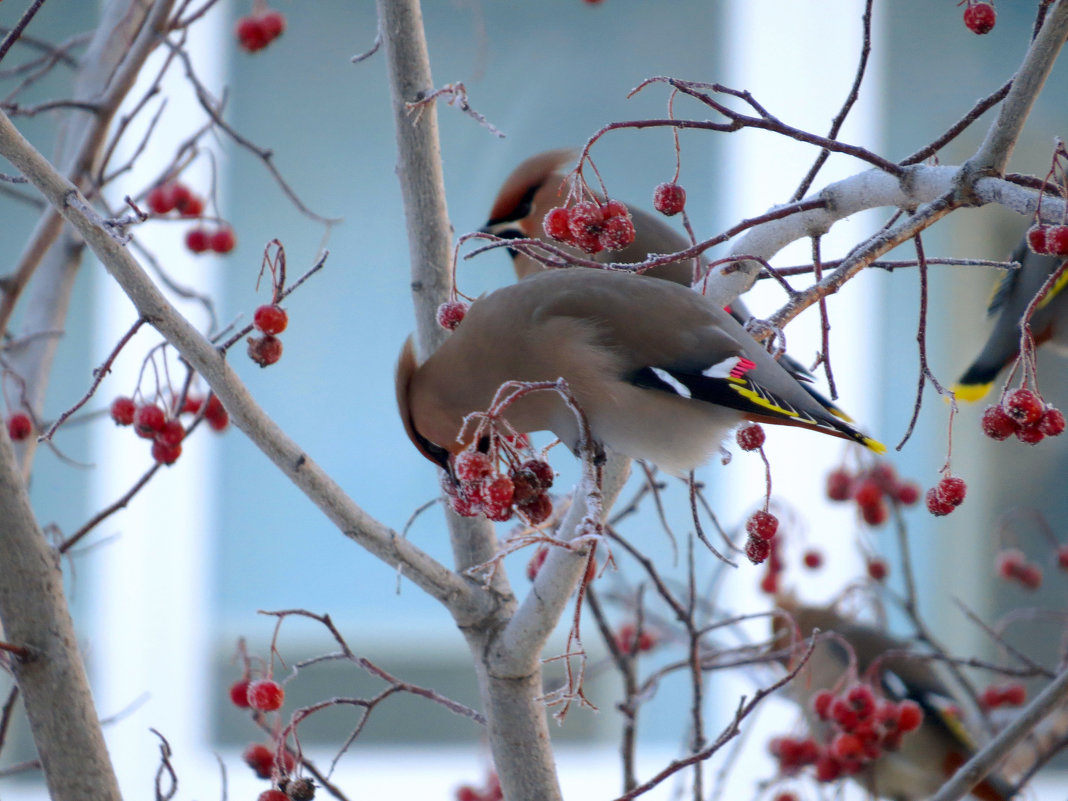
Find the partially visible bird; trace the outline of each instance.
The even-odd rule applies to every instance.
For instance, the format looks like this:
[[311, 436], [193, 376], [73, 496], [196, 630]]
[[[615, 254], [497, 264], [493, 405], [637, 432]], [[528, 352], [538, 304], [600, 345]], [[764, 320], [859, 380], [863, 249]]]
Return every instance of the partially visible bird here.
[[[409, 436], [425, 456], [445, 467], [449, 456], [470, 446], [471, 434], [460, 436], [466, 414], [486, 411], [499, 387], [509, 381], [542, 382], [564, 378], [590, 424], [593, 439], [616, 452], [655, 463], [671, 474], [683, 475], [705, 461], [716, 450], [727, 431], [743, 419], [804, 427], [860, 443], [880, 453], [886, 449], [819, 402], [728, 314], [696, 292], [670, 282], [625, 273], [585, 269], [559, 269], [537, 273], [476, 300], [452, 335], [421, 365], [416, 364], [410, 341], [402, 353], [397, 372], [398, 403]], [[556, 393], [544, 391], [526, 395], [509, 407], [503, 417], [519, 432], [550, 430], [574, 452], [580, 445], [580, 429], [573, 413]]]
[[[988, 307], [988, 316], [997, 315], [996, 322], [980, 353], [962, 375], [954, 389], [957, 398], [966, 401], [977, 401], [986, 395], [999, 373], [1019, 355], [1022, 315], [1050, 274], [1063, 263], [1064, 257], [1036, 254], [1030, 250], [1025, 239], [1017, 247], [1011, 255], [1012, 260], [1020, 263], [1020, 269], [1005, 272], [996, 287]], [[1031, 320], [1031, 329], [1037, 346], [1046, 342], [1063, 352], [1068, 352], [1068, 295], [1065, 289], [1068, 278], [1068, 272], [1040, 303]]]
[[[777, 646], [789, 645], [795, 624], [802, 638], [808, 638], [817, 630], [835, 634], [819, 639], [807, 663], [788, 686], [793, 699], [802, 707], [811, 730], [818, 737], [825, 736], [832, 724], [819, 718], [813, 710], [813, 700], [822, 691], [843, 692], [851, 677], [872, 675], [868, 671], [874, 667], [873, 683], [886, 699], [896, 702], [912, 700], [923, 710], [923, 720], [918, 729], [903, 736], [897, 750], [886, 750], [852, 777], [875, 796], [900, 801], [917, 801], [931, 796], [976, 752], [976, 743], [959, 717], [962, 707], [933, 664], [906, 641], [892, 637], [879, 627], [849, 619], [829, 607], [807, 606], [781, 596], [777, 600], [785, 614], [772, 617]], [[1012, 788], [1000, 775], [990, 774], [970, 792], [982, 801], [1004, 801], [1012, 797]], [[856, 674], [848, 673], [851, 654], [856, 660]], [[798, 644], [795, 654], [807, 651], [807, 644]]]

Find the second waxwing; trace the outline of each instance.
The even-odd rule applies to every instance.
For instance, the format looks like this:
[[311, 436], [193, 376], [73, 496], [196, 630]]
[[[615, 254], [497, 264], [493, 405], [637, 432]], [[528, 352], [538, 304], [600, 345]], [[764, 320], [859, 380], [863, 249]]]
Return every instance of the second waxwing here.
[[[449, 456], [469, 447], [471, 435], [463, 426], [466, 415], [487, 410], [499, 388], [508, 381], [538, 382], [565, 379], [598, 444], [630, 457], [647, 460], [676, 475], [685, 475], [716, 452], [724, 435], [743, 419], [803, 427], [860, 443], [880, 453], [885, 449], [815, 398], [728, 314], [699, 294], [676, 284], [629, 273], [588, 269], [561, 269], [540, 272], [476, 300], [449, 338], [422, 365], [417, 365], [409, 342], [398, 365], [397, 389], [400, 411], [410, 437], [424, 455], [445, 467]], [[549, 430], [574, 452], [580, 444], [580, 428], [572, 411], [555, 392], [543, 391], [523, 396], [506, 410], [504, 417], [519, 433]]]
[[[800, 605], [790, 598], [778, 598], [783, 613], [772, 618], [777, 647], [787, 645], [799, 635], [806, 639], [818, 630], [821, 634], [809, 659], [788, 686], [792, 698], [802, 707], [811, 732], [818, 737], [825, 737], [832, 724], [821, 719], [813, 709], [816, 696], [822, 691], [842, 693], [859, 677], [870, 679], [878, 697], [896, 703], [908, 700], [918, 704], [924, 716], [917, 729], [904, 735], [897, 747], [883, 752], [852, 777], [874, 796], [899, 801], [918, 801], [932, 796], [975, 751], [977, 746], [960, 715], [963, 706], [933, 663], [911, 647], [909, 642], [893, 637], [879, 627], [846, 618], [830, 607]], [[1004, 801], [1012, 797], [1012, 789], [1002, 777], [991, 773], [971, 791], [981, 801]], [[794, 654], [807, 652], [807, 641], [795, 647]], [[853, 657], [856, 661], [854, 673], [848, 668]]]
[[[1024, 239], [1012, 254], [1011, 259], [1021, 264], [1019, 269], [1006, 272], [999, 281], [988, 308], [988, 315], [997, 317], [993, 328], [980, 353], [962, 375], [954, 389], [957, 398], [966, 401], [977, 401], [986, 395], [999, 373], [1019, 355], [1021, 320], [1025, 311], [1048, 277], [1065, 260], [1061, 257], [1034, 254]], [[1035, 311], [1031, 320], [1031, 329], [1037, 346], [1047, 342], [1062, 351], [1068, 350], [1068, 294], [1063, 280], [1054, 286]]]

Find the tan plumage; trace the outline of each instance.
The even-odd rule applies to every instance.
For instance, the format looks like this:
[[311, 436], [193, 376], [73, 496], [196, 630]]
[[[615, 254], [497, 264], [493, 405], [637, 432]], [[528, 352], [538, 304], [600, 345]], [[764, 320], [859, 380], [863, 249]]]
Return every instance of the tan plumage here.
[[[814, 733], [824, 734], [827, 724], [812, 714], [812, 699], [822, 690], [842, 691], [851, 680], [848, 668], [851, 651], [856, 660], [856, 676], [870, 677], [869, 668], [877, 668], [872, 681], [888, 699], [898, 702], [908, 698], [919, 704], [925, 715], [920, 728], [904, 736], [900, 748], [884, 753], [853, 778], [874, 795], [899, 801], [918, 801], [933, 795], [974, 752], [976, 746], [960, 719], [949, 711], [950, 706], [960, 707], [938, 669], [905, 641], [892, 637], [878, 627], [845, 618], [830, 607], [805, 606], [786, 598], [779, 598], [780, 607], [790, 614], [772, 619], [778, 645], [789, 645], [794, 623], [801, 637], [808, 638], [816, 630], [835, 633], [841, 640], [830, 637], [820, 640], [800, 673], [789, 685], [789, 693], [802, 708]], [[992, 774], [971, 792], [982, 801], [1004, 801], [1011, 796], [1011, 787], [1000, 777]], [[807, 650], [807, 644], [797, 647], [797, 654]]]
[[[471, 444], [457, 439], [465, 415], [486, 410], [499, 387], [507, 381], [552, 381], [563, 377], [589, 420], [594, 439], [619, 453], [653, 462], [679, 476], [705, 461], [717, 448], [724, 434], [743, 418], [811, 428], [882, 450], [882, 446], [834, 415], [749, 336], [737, 321], [695, 292], [672, 283], [631, 274], [585, 269], [543, 271], [476, 300], [457, 329], [425, 363], [417, 367], [409, 347], [397, 367], [398, 400], [408, 433], [424, 455], [444, 465], [448, 456]], [[573, 414], [554, 392], [540, 392], [521, 398], [504, 415], [519, 432], [550, 430], [574, 451], [579, 444], [579, 429]]]

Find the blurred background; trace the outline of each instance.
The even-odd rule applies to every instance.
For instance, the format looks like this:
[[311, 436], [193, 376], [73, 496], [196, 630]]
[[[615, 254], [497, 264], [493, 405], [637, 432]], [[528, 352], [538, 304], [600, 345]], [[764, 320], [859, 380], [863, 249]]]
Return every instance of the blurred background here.
[[[218, 95], [227, 87], [227, 120], [263, 148], [304, 202], [321, 215], [345, 219], [329, 232], [300, 214], [256, 158], [218, 135], [183, 178], [204, 195], [216, 184], [219, 208], [237, 232], [238, 248], [227, 257], [193, 256], [181, 245], [187, 223], [152, 222], [136, 232], [175, 281], [212, 295], [221, 321], [243, 324], [268, 293], [254, 290], [264, 245], [276, 237], [285, 244], [291, 280], [311, 266], [324, 245], [330, 252], [325, 268], [285, 302], [290, 318], [282, 361], [263, 371], [235, 347], [231, 360], [263, 407], [368, 512], [396, 530], [438, 492], [435, 472], [409, 444], [394, 410], [392, 364], [412, 324], [408, 258], [383, 57], [350, 63], [376, 39], [374, 3], [277, 1], [289, 29], [262, 53], [239, 51], [231, 31], [250, 2], [221, 2], [193, 30], [189, 44], [199, 78]], [[127, 712], [107, 733], [127, 796], [146, 794], [158, 763], [154, 726], [170, 740], [185, 796], [218, 795], [220, 755], [233, 798], [250, 797], [264, 787], [240, 762], [240, 751], [259, 736], [226, 698], [239, 636], [265, 657], [274, 622], [256, 611], [300, 608], [331, 615], [353, 649], [403, 679], [477, 706], [469, 655], [449, 616], [406, 581], [348, 541], [237, 431], [191, 437], [182, 458], [100, 528], [69, 564], [69, 588], [103, 717]], [[523, 159], [545, 149], [580, 145], [606, 122], [666, 116], [667, 92], [656, 85], [628, 100], [627, 92], [647, 76], [666, 75], [744, 88], [787, 123], [824, 133], [848, 92], [859, 54], [862, 4], [848, 0], [618, 0], [529, 2], [426, 2], [424, 12], [435, 83], [464, 82], [471, 105], [506, 135], [501, 140], [452, 107], [438, 108], [449, 213], [457, 236], [483, 225], [502, 179]], [[969, 482], [968, 501], [951, 516], [937, 520], [918, 507], [906, 513], [924, 615], [946, 643], [965, 654], [989, 648], [953, 602], [957, 598], [990, 620], [1021, 605], [1064, 611], [1065, 577], [1054, 569], [1040, 519], [1064, 539], [1066, 444], [995, 442], [978, 435], [979, 403], [956, 416], [952, 468]], [[898, 160], [927, 143], [1013, 74], [1027, 46], [1033, 3], [1002, 3], [994, 32], [979, 38], [965, 29], [951, 0], [876, 3], [872, 64], [842, 138]], [[896, 453], [912, 411], [919, 368], [915, 341], [919, 287], [915, 270], [866, 273], [831, 300], [831, 351], [843, 407], [891, 449], [889, 459], [902, 475], [931, 487], [946, 458], [948, 407], [928, 389], [915, 435]], [[901, 590], [892, 525], [869, 529], [848, 506], [823, 501], [826, 473], [852, 457], [837, 440], [773, 429], [768, 434], [776, 500], [789, 527], [787, 584], [808, 600], [828, 600], [862, 575], [864, 552], [889, 558], [891, 587]], [[339, 765], [337, 781], [356, 798], [381, 789], [444, 799], [461, 782], [479, 782], [490, 763], [476, 727], [422, 701], [401, 698], [380, 710]], [[683, 132], [681, 175], [697, 236], [707, 236], [789, 199], [817, 151], [768, 134]], [[145, 443], [100, 416], [61, 431], [57, 447], [92, 468], [71, 467], [45, 450], [38, 455], [32, 489], [40, 520], [68, 533], [128, 489], [151, 463]], [[53, 418], [82, 396], [97, 366], [137, 316], [99, 265], [89, 259], [82, 270], [45, 411]], [[989, 328], [983, 314], [994, 276], [987, 270], [934, 267], [927, 338], [932, 369], [949, 386], [975, 355]], [[590, 693], [601, 712], [576, 711], [557, 729], [567, 797], [617, 795], [615, 683], [595, 670]], [[649, 209], [653, 187], [673, 177], [676, 161], [670, 132], [616, 131], [592, 151], [611, 196]], [[928, 255], [1005, 259], [1029, 222], [998, 208], [957, 212], [924, 237]], [[149, 149], [112, 199], [143, 191], [205, 116], [178, 71], [172, 71], [168, 103]], [[736, 453], [732, 464], [702, 470], [720, 522], [733, 533], [763, 497], [763, 466], [753, 454]], [[1066, 72], [1059, 64], [1010, 163], [1010, 171], [1045, 175], [1054, 138], [1064, 132]], [[685, 678], [664, 681], [644, 713], [641, 730], [649, 770], [661, 766], [684, 743]], [[710, 558], [700, 565], [723, 613], [769, 609], [756, 567], [723, 572]], [[380, 686], [353, 669], [335, 664], [292, 683], [290, 708], [336, 694], [368, 694]], [[32, 23], [32, 36], [57, 42], [94, 26], [96, 4], [51, 0]], [[1032, 594], [996, 580], [992, 558], [1006, 536], [1047, 569], [1046, 585]], [[143, 330], [123, 353], [91, 404], [97, 410], [134, 390], [144, 354], [159, 338]], [[787, 730], [795, 712], [781, 703], [762, 717], [734, 774], [742, 783], [771, 776], [762, 733]], [[513, 280], [507, 255], [499, 250], [458, 265], [459, 286], [472, 296]], [[16, 259], [38, 212], [0, 194], [0, 252], [8, 265]], [[708, 701], [710, 730], [726, 725], [739, 695], [771, 680], [770, 670], [717, 681]], [[326, 760], [354, 725], [351, 715], [331, 712], [302, 731], [304, 748]], [[280, 650], [289, 662], [335, 648], [311, 621], [285, 625]], [[448, 563], [450, 552], [439, 509], [431, 507], [407, 532], [419, 547]], [[671, 569], [671, 548], [651, 509], [628, 522], [626, 533]], [[839, 257], [885, 218], [876, 213], [848, 220], [823, 242], [825, 258]], [[818, 315], [812, 309], [786, 330], [790, 353], [810, 364], [819, 346]], [[1038, 373], [1045, 398], [1063, 408], [1068, 402], [1063, 360], [1044, 352]], [[1030, 654], [1048, 663], [1059, 643], [1048, 623], [1016, 631]], [[941, 163], [959, 163], [977, 147], [991, 114], [941, 153]], [[15, 122], [47, 154], [53, 149], [53, 121], [48, 114]], [[690, 531], [683, 486], [669, 482], [670, 519], [677, 534]], [[18, 723], [0, 767], [33, 757], [26, 730]], [[759, 317], [782, 305], [781, 291], [762, 285], [746, 301]], [[853, 160], [832, 156], [813, 188], [864, 169]], [[42, 791], [32, 776], [0, 783], [0, 797], [36, 798]], [[640, 576], [622, 559], [623, 571], [603, 578], [607, 592], [631, 592]], [[61, 71], [34, 88], [36, 102], [65, 96], [68, 76]], [[816, 573], [799, 569], [800, 553], [820, 548], [826, 565]], [[525, 593], [525, 552], [509, 559], [514, 589]], [[561, 491], [575, 475], [569, 455], [555, 451]], [[809, 260], [803, 242], [772, 262], [780, 267]], [[682, 654], [669, 642], [648, 661], [649, 670]], [[23, 10], [10, 2], [0, 7], [0, 25], [10, 26]], [[678, 101], [676, 115], [707, 119], [703, 109]], [[595, 666], [606, 652], [587, 637]], [[741, 636], [764, 637], [763, 623]], [[181, 307], [203, 324], [202, 309]]]

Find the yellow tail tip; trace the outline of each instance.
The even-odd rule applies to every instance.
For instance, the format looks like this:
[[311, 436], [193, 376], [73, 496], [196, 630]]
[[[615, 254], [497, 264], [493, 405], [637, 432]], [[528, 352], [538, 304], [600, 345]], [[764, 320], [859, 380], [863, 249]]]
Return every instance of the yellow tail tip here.
[[992, 382], [984, 384], [972, 384], [966, 385], [958, 384], [953, 386], [952, 389], [957, 400], [965, 402], [972, 403], [979, 401], [988, 393], [992, 386]]
[[869, 449], [878, 454], [885, 454], [887, 450], [886, 446], [882, 443], [869, 437], [863, 437], [862, 444]]

